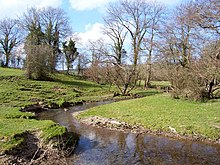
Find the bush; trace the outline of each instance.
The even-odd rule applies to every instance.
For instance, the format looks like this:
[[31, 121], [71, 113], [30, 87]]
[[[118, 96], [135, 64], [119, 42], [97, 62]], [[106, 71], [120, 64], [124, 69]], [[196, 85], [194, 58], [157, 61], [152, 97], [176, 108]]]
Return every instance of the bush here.
[[209, 69], [210, 66], [206, 66], [204, 62], [202, 61], [198, 61], [195, 63], [193, 63], [188, 67], [175, 66], [175, 67], [169, 69], [169, 78], [172, 85], [172, 90], [173, 88], [172, 94], [174, 98], [187, 98], [195, 100], [202, 100], [210, 99], [215, 97], [217, 93], [215, 90], [219, 89], [219, 73]]
[[52, 49], [49, 46], [45, 45], [35, 45], [27, 44], [25, 47], [26, 55], [27, 53], [26, 68], [26, 73], [27, 77], [31, 79], [44, 80], [48, 78], [49, 71], [48, 70], [48, 55], [52, 53]]

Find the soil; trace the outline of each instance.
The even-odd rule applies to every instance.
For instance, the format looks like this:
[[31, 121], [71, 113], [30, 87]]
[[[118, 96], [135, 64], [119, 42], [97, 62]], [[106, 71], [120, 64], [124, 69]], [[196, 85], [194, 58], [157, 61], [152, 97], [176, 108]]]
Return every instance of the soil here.
[[54, 145], [49, 144], [45, 145], [41, 140], [38, 134], [39, 133], [33, 133], [27, 132], [22, 135], [23, 139], [24, 137], [24, 141], [21, 145], [10, 151], [8, 151], [3, 155], [0, 156], [0, 164], [5, 165], [39, 165], [43, 164], [50, 165], [54, 165], [67, 164], [63, 151], [57, 150], [59, 149], [52, 146]]
[[59, 105], [55, 103], [51, 103], [50, 105], [46, 104], [44, 104], [43, 102], [39, 102], [36, 104], [34, 104], [21, 108], [21, 110], [19, 111], [24, 112], [29, 112], [36, 113], [40, 113], [49, 109], [67, 108], [70, 107], [78, 105], [82, 105], [85, 101], [81, 101], [77, 102], [63, 102], [62, 105]]
[[95, 101], [86, 101], [84, 100], [76, 102], [68, 102], [66, 101], [59, 105], [55, 103], [48, 104], [43, 102], [39, 100], [34, 99], [30, 101], [37, 102], [36, 104], [29, 105], [21, 108], [20, 112], [25, 112], [40, 113], [49, 109], [51, 109], [66, 108], [74, 106], [83, 105], [85, 103], [97, 102], [102, 101], [118, 101], [131, 99], [140, 98], [144, 96], [135, 95], [131, 95], [122, 97], [118, 97], [118, 98], [114, 96], [115, 97], [111, 98]]
[[[81, 123], [92, 126], [100, 128], [106, 128], [108, 129], [121, 131], [125, 132], [129, 132], [137, 134], [136, 136], [140, 135], [141, 134], [150, 134], [155, 135], [162, 136], [179, 139], [186, 140], [196, 141], [200, 141], [211, 144], [216, 144], [220, 145], [220, 139], [215, 140], [209, 139], [205, 137], [196, 134], [190, 135], [183, 135], [176, 132], [174, 128], [170, 127], [167, 127], [171, 130], [169, 131], [165, 131], [161, 130], [155, 131], [148, 129], [144, 128], [143, 126], [137, 125], [131, 125], [125, 122], [121, 122], [111, 118], [104, 118], [96, 116], [95, 117], [91, 117], [80, 119], [79, 120]], [[72, 115], [75, 116], [78, 114], [76, 113]]]

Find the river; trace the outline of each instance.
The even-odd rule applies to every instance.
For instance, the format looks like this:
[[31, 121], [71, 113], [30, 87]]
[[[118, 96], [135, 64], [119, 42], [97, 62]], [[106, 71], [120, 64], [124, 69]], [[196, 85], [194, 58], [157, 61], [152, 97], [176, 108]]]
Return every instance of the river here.
[[78, 137], [78, 141], [73, 154], [68, 160], [69, 164], [76, 165], [140, 165], [149, 165], [153, 164], [160, 165], [188, 165], [192, 164], [211, 165], [220, 165], [220, 145], [213, 145], [200, 142], [181, 140], [164, 137], [145, 134], [146, 135], [139, 135], [131, 133], [127, 133], [100, 128], [96, 128], [79, 123], [72, 115], [75, 112], [84, 110], [96, 106], [109, 103], [112, 103], [108, 101], [106, 102], [102, 102], [86, 104], [72, 107], [67, 111], [61, 109], [49, 110], [38, 114], [38, 118], [44, 120], [49, 119], [66, 127], [70, 132], [74, 132]]

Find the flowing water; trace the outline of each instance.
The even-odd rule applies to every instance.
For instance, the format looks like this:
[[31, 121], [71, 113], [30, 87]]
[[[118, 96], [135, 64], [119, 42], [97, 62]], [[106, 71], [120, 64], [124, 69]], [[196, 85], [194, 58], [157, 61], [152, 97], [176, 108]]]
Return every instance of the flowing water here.
[[81, 111], [98, 105], [110, 103], [111, 102], [101, 102], [97, 103], [85, 104], [86, 105], [72, 107], [69, 111], [65, 112], [64, 110], [60, 109], [43, 112], [38, 115], [38, 119], [49, 119], [66, 127], [70, 131], [78, 135], [78, 142], [73, 155], [68, 160], [69, 164], [78, 165], [133, 165], [133, 164], [137, 165], [141, 164], [146, 165], [156, 164], [157, 165], [186, 165], [195, 164], [208, 165], [206, 164], [215, 165], [220, 165], [220, 145], [211, 145], [200, 142], [186, 141], [164, 137], [148, 135], [139, 135], [131, 133], [127, 133], [100, 128], [96, 128], [79, 123], [72, 115], [73, 112]]

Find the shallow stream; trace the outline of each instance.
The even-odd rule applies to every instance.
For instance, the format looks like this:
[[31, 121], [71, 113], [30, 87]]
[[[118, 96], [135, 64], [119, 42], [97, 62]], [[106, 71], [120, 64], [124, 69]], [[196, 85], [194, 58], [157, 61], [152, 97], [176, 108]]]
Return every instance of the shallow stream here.
[[220, 165], [220, 145], [212, 145], [200, 142], [196, 142], [183, 140], [180, 140], [164, 137], [149, 135], [139, 135], [131, 133], [127, 133], [100, 128], [96, 128], [79, 123], [72, 115], [75, 112], [84, 110], [96, 106], [112, 102], [99, 102], [97, 103], [92, 103], [79, 106], [75, 106], [71, 108], [66, 113], [63, 109], [49, 110], [38, 114], [38, 118], [44, 120], [49, 119], [66, 127], [69, 131], [77, 134], [79, 140], [72, 156], [68, 160], [69, 164], [78, 165], [140, 165], [138, 164], [149, 165], [153, 164], [160, 165], [160, 164], [167, 165], [186, 165], [195, 164], [208, 165], [206, 164], [215, 165]]

